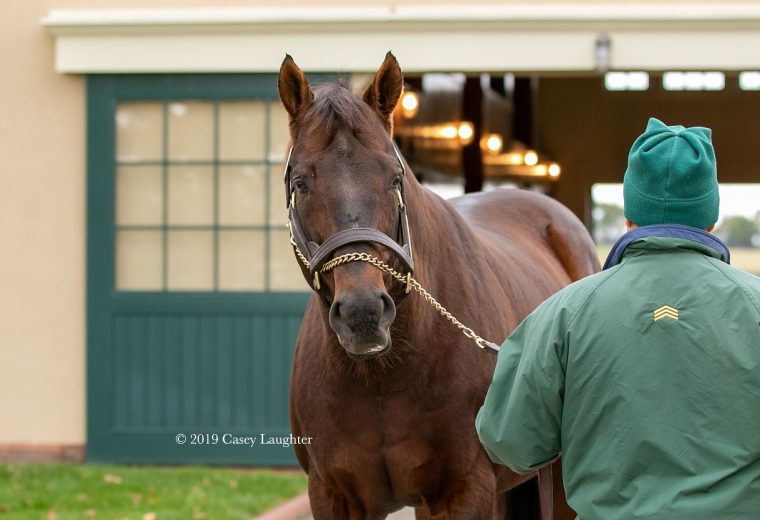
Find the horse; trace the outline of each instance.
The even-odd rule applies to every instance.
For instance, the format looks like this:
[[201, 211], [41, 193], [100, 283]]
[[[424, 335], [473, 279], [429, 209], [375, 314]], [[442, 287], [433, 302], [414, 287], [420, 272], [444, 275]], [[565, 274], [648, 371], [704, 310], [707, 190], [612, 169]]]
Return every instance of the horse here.
[[[485, 352], [438, 314], [425, 298], [409, 293], [410, 274], [457, 318], [485, 337], [502, 341], [533, 308], [560, 288], [600, 269], [596, 253], [586, 228], [568, 209], [546, 196], [522, 190], [501, 190], [472, 194], [445, 201], [417, 182], [392, 140], [393, 113], [403, 90], [402, 71], [390, 51], [361, 97], [339, 82], [313, 87], [289, 54], [282, 63], [278, 80], [280, 98], [289, 118], [291, 146], [285, 173], [285, 195], [294, 252], [314, 293], [305, 312], [294, 354], [290, 399], [292, 434], [312, 441], [294, 446], [297, 460], [308, 476], [308, 494], [315, 519], [376, 520], [406, 506], [414, 507], [417, 519], [539, 518], [535, 475], [521, 476], [491, 461], [479, 442], [473, 422], [492, 378], [496, 357]], [[556, 518], [574, 518], [565, 502], [560, 480], [554, 480]], [[401, 274], [395, 277], [377, 266], [384, 265]], [[319, 268], [338, 258], [327, 271]]]

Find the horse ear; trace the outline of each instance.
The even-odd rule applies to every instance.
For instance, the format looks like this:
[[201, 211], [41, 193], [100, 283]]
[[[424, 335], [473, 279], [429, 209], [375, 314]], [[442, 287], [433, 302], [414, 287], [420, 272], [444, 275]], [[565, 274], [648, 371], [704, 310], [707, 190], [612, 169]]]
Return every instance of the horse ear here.
[[291, 127], [293, 127], [297, 121], [314, 99], [314, 95], [304, 74], [294, 61], [291, 56], [286, 54], [280, 69], [278, 81], [278, 88], [281, 101], [289, 116]]
[[386, 128], [390, 133], [392, 126], [392, 114], [397, 104], [403, 90], [403, 76], [399, 65], [394, 55], [389, 51], [386, 55], [385, 60], [377, 72], [373, 80], [363, 93], [363, 100], [379, 114]]

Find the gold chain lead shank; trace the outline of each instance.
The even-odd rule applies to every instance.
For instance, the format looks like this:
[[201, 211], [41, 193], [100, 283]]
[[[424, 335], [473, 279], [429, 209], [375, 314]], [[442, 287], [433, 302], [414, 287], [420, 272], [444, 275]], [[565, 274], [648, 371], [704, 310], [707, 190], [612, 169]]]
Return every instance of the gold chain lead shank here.
[[[384, 272], [390, 275], [396, 280], [405, 284], [405, 290], [407, 294], [412, 290], [418, 293], [446, 319], [457, 327], [467, 338], [471, 340], [481, 349], [499, 350], [499, 346], [486, 340], [478, 335], [470, 328], [463, 324], [444, 307], [409, 274], [403, 275], [378, 258], [366, 253], [348, 253], [337, 257], [325, 263], [319, 271], [315, 272], [314, 285], [316, 290], [320, 290], [319, 273], [327, 273], [340, 265], [355, 261], [363, 261], [369, 263]], [[297, 256], [307, 269], [311, 266], [297, 246], [291, 234], [290, 241], [294, 248]]]

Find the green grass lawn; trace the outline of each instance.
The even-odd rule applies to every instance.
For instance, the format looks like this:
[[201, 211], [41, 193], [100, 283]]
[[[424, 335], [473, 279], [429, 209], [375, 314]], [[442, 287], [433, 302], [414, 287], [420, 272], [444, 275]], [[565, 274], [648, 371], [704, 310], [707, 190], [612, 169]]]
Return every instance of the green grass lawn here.
[[247, 519], [305, 490], [307, 478], [299, 473], [200, 467], [177, 467], [17, 464], [0, 464], [0, 519], [31, 519], [54, 520], [83, 519], [162, 520], [167, 519], [190, 520], [240, 520]]

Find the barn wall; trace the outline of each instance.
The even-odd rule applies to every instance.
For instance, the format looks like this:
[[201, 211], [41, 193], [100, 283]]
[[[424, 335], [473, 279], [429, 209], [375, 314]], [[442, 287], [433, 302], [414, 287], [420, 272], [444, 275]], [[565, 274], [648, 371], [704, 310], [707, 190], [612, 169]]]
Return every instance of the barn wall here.
[[706, 126], [712, 129], [718, 165], [718, 178], [721, 183], [760, 183], [760, 167], [756, 152], [760, 139], [760, 92], [740, 91], [735, 75], [726, 77], [726, 90], [718, 92], [673, 92], [662, 90], [659, 76], [650, 77], [650, 90], [643, 92], [611, 92], [604, 90], [602, 78], [541, 78], [539, 87], [537, 120], [538, 138], [537, 147], [562, 163], [563, 173], [556, 187], [556, 196], [588, 223], [590, 187], [595, 182], [622, 182], [629, 150], [636, 137], [643, 131], [650, 116], [658, 117], [667, 124], [681, 124], [687, 126]]
[[40, 17], [46, 13], [51, 3], [38, 0], [25, 2], [3, 2], [0, 29], [4, 43], [0, 48], [0, 94], [3, 104], [0, 138], [0, 217], [2, 224], [0, 266], [0, 412], [0, 444], [29, 443], [79, 444], [84, 440], [84, 184], [84, 94], [82, 78], [57, 74], [53, 70], [53, 39], [39, 24]]

